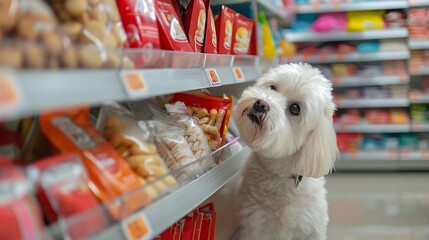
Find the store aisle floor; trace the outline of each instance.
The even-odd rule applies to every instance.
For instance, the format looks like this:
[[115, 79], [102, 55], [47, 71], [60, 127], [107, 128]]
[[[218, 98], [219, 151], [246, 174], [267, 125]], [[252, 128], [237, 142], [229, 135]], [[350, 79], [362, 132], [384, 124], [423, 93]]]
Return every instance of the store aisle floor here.
[[328, 232], [328, 240], [356, 240], [360, 239], [369, 240], [425, 240], [429, 239], [429, 174], [425, 173], [400, 173], [394, 174], [390, 173], [380, 174], [381, 173], [360, 174], [340, 173], [327, 177], [327, 181], [330, 221]]

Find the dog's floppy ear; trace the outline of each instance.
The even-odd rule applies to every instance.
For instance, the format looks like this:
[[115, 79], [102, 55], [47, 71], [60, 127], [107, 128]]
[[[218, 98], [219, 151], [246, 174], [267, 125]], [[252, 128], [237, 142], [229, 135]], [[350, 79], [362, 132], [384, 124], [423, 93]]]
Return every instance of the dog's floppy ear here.
[[319, 121], [317, 126], [309, 134], [303, 145], [297, 154], [292, 164], [293, 173], [308, 177], [312, 177], [317, 178], [330, 173], [334, 165], [338, 152], [335, 130], [333, 124], [331, 114], [325, 112], [323, 116]]

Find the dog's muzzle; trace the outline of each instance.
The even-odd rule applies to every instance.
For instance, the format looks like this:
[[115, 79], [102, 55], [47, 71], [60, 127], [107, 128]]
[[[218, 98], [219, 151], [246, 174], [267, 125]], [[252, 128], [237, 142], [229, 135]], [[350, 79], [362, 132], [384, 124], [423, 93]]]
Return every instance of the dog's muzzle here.
[[254, 123], [255, 123], [261, 127], [262, 127], [263, 123], [264, 122], [266, 117], [266, 113], [270, 110], [270, 107], [267, 102], [261, 99], [257, 99], [259, 100], [256, 100], [251, 108], [247, 108], [243, 111], [242, 115], [247, 114], [248, 118]]

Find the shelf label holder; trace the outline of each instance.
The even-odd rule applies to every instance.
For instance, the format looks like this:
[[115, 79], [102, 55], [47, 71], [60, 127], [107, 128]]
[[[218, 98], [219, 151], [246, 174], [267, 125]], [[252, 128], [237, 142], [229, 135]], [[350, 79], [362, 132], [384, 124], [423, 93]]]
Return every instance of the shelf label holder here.
[[206, 74], [210, 83], [212, 87], [221, 86], [222, 84], [221, 80], [220, 79], [218, 74], [217, 73], [216, 69], [212, 68], [208, 68], [206, 69], [205, 70]]
[[146, 84], [145, 79], [141, 71], [135, 70], [122, 70], [120, 73], [121, 82], [122, 82], [127, 93], [129, 97], [134, 98], [142, 97], [143, 96], [147, 93], [148, 89], [148, 85]]
[[234, 76], [237, 82], [243, 82], [245, 80], [245, 76], [244, 75], [241, 67], [233, 67], [233, 70]]
[[24, 102], [24, 98], [21, 92], [13, 70], [6, 68], [1, 68], [0, 71], [0, 117], [8, 116], [13, 115], [18, 113], [23, 106]]
[[131, 240], [149, 240], [154, 236], [150, 236], [153, 234], [153, 230], [147, 218], [143, 212], [142, 212], [135, 214], [127, 218], [121, 222], [121, 227], [126, 237], [126, 239]]

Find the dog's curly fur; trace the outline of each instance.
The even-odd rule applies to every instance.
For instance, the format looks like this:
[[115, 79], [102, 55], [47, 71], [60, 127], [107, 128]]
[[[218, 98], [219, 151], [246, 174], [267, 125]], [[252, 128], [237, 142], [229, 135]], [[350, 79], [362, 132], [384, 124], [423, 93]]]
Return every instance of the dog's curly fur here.
[[[316, 69], [306, 63], [283, 65], [273, 69], [258, 80], [255, 85], [245, 90], [233, 111], [233, 118], [240, 131], [240, 137], [253, 151], [250, 156], [245, 167], [238, 197], [238, 202], [240, 226], [240, 239], [245, 240], [293, 240], [319, 240], [326, 239], [326, 229], [329, 220], [324, 176], [331, 171], [338, 152], [332, 118], [335, 108], [331, 95], [332, 87], [331, 83]], [[269, 111], [259, 110], [253, 105], [259, 100], [268, 105]], [[295, 188], [295, 176], [303, 176], [301, 183]], [[300, 111], [297, 116], [297, 104]]]

